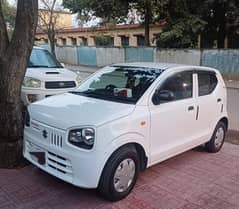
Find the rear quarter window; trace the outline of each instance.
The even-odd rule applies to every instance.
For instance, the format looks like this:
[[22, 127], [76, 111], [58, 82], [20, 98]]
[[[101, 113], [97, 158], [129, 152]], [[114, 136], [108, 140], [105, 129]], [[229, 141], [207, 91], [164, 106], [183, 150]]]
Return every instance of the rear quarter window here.
[[201, 72], [199, 73], [198, 74], [199, 91], [199, 96], [203, 96], [211, 94], [215, 89], [218, 83], [218, 80], [215, 73], [213, 72]]

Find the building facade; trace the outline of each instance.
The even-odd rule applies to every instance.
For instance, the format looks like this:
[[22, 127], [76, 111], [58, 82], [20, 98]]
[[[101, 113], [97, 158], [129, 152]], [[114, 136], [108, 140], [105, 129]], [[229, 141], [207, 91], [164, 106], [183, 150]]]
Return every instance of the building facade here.
[[68, 28], [72, 28], [73, 24], [73, 22], [72, 13], [64, 11], [54, 11], [52, 12], [46, 9], [39, 9], [38, 12], [38, 28], [39, 30], [43, 30], [49, 23], [51, 18], [55, 25], [55, 28], [59, 30], [60, 29]]
[[[137, 24], [132, 24], [130, 25], [126, 25], [106, 26], [86, 28], [69, 28], [58, 30], [56, 34], [56, 42], [58, 46], [96, 46], [119, 47], [131, 47], [144, 46], [144, 26]], [[150, 30], [150, 41], [152, 47], [156, 45], [154, 38], [162, 31], [162, 24], [155, 25], [151, 25]], [[47, 44], [48, 42], [47, 34], [39, 30], [36, 34], [36, 44]]]

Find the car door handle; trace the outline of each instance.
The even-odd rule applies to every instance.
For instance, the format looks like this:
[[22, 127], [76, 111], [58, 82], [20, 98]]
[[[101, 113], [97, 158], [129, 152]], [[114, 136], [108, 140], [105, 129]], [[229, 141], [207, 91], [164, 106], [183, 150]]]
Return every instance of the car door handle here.
[[218, 103], [222, 101], [221, 97], [220, 99], [219, 97], [217, 100]]
[[188, 109], [188, 111], [190, 111], [194, 110], [194, 106], [189, 106]]

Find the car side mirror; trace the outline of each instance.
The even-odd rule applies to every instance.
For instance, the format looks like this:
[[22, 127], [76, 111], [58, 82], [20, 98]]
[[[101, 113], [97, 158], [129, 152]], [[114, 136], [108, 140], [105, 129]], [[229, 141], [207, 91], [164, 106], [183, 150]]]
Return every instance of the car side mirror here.
[[154, 94], [152, 100], [152, 101], [154, 105], [158, 105], [163, 102], [169, 102], [174, 100], [175, 98], [174, 93], [172, 91], [166, 90], [157, 90]]
[[65, 64], [63, 63], [59, 63], [61, 64], [63, 68], [65, 68]]

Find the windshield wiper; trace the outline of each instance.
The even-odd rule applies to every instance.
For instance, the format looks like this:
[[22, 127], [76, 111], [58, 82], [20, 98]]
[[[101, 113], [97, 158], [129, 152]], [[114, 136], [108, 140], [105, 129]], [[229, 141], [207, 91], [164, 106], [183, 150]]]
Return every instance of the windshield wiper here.
[[43, 65], [31, 65], [27, 67], [31, 68], [49, 68], [49, 66]]
[[93, 96], [98, 95], [100, 95], [96, 93], [92, 90], [88, 90], [86, 91], [81, 92], [79, 91], [69, 91], [69, 93], [80, 95], [95, 95]]
[[111, 97], [111, 95], [103, 94], [98, 94], [93, 91], [95, 90], [89, 90], [81, 92], [77, 91], [70, 91], [69, 93], [75, 94], [78, 95], [83, 95], [83, 96], [95, 98], [100, 99], [111, 101], [130, 104], [135, 104], [135, 101], [132, 100], [127, 98], [120, 98], [112, 95]]
[[50, 66], [47, 68], [63, 68], [63, 66]]

